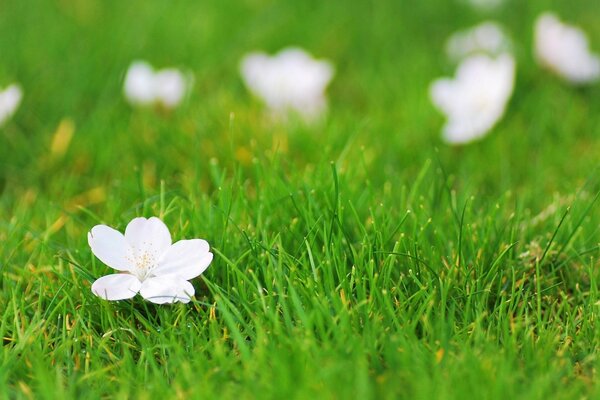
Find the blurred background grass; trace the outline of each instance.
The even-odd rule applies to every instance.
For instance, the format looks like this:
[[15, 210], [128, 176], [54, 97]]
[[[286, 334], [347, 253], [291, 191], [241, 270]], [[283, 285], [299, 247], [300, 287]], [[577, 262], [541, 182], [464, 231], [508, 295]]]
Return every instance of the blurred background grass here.
[[[592, 316], [597, 298], [594, 281], [594, 262], [583, 254], [598, 254], [598, 211], [585, 212], [599, 188], [600, 120], [600, 85], [575, 89], [538, 67], [532, 57], [533, 22], [540, 12], [551, 10], [587, 31], [594, 50], [600, 51], [600, 9], [595, 1], [508, 1], [496, 11], [480, 12], [459, 1], [89, 1], [7, 0], [0, 5], [0, 88], [17, 80], [26, 94], [17, 114], [0, 130], [0, 262], [3, 273], [1, 302], [6, 308], [0, 327], [5, 341], [0, 383], [7, 379], [20, 396], [27, 397], [30, 379], [38, 390], [60, 388], [73, 397], [86, 392], [134, 397], [136, 387], [164, 395], [203, 380], [205, 394], [291, 396], [302, 383], [301, 396], [400, 396], [396, 381], [403, 383], [405, 397], [466, 397], [487, 391], [491, 398], [544, 397], [566, 382], [560, 396], [580, 396], [594, 386], [598, 329]], [[84, 233], [101, 220], [121, 229], [131, 216], [164, 214], [176, 237], [205, 237], [221, 252], [197, 292], [201, 302], [193, 308], [148, 308], [136, 302], [108, 306], [91, 295], [88, 281], [108, 270], [90, 255]], [[502, 23], [512, 38], [517, 65], [516, 87], [504, 118], [484, 140], [462, 148], [449, 147], [439, 139], [443, 119], [429, 103], [428, 84], [437, 77], [454, 75], [455, 66], [444, 55], [444, 42], [451, 33], [489, 19]], [[294, 44], [334, 63], [337, 73], [328, 91], [330, 109], [324, 122], [315, 126], [271, 124], [264, 116], [262, 105], [245, 90], [237, 70], [242, 55], [253, 50], [275, 51]], [[173, 112], [131, 108], [121, 96], [125, 69], [134, 59], [146, 59], [158, 68], [176, 66], [192, 72], [196, 80], [189, 98]], [[505, 246], [520, 242], [506, 257], [517, 272], [500, 282], [474, 279], [479, 270], [443, 271], [449, 295], [444, 304], [422, 265], [383, 259], [401, 241], [400, 250], [427, 259], [438, 273], [461, 253], [462, 220], [455, 226], [463, 204], [466, 221], [465, 265], [484, 269], [504, 255]], [[568, 249], [569, 258], [552, 265], [542, 286], [549, 288], [542, 308], [535, 268], [518, 258], [520, 253], [545, 247], [569, 204], [576, 210], [557, 236], [558, 250]], [[308, 311], [284, 297], [268, 297], [269, 313], [262, 310], [263, 299], [240, 284], [255, 276], [263, 282], [276, 282], [270, 290], [297, 296]], [[512, 286], [516, 316], [505, 310], [506, 299], [470, 297], [489, 285]], [[314, 259], [324, 281], [312, 281], [312, 271], [305, 267]], [[393, 271], [379, 279], [372, 269], [380, 265]], [[405, 228], [397, 229], [408, 208], [413, 210]], [[322, 224], [339, 216], [340, 231]], [[394, 304], [374, 288], [395, 293]], [[219, 294], [236, 304], [220, 303], [214, 319]], [[303, 318], [314, 322], [314, 337]], [[138, 384], [118, 386], [118, 378]], [[564, 276], [560, 268], [578, 265]], [[191, 327], [193, 334], [182, 334], [181, 326]], [[257, 359], [248, 363], [244, 350]], [[323, 369], [311, 376], [312, 365]]]
[[[61, 194], [66, 187], [80, 188], [131, 176], [133, 168], [149, 160], [156, 165], [156, 175], [164, 180], [192, 164], [204, 166], [213, 157], [224, 163], [236, 162], [235, 152], [255, 156], [279, 144], [282, 134], [289, 143], [278, 149], [302, 165], [331, 159], [348, 147], [349, 159], [366, 158], [368, 177], [379, 184], [391, 178], [411, 177], [438, 148], [441, 161], [461, 184], [495, 196], [514, 189], [538, 207], [539, 194], [574, 189], [597, 164], [600, 132], [600, 85], [575, 90], [539, 68], [532, 58], [532, 21], [544, 10], [554, 10], [567, 20], [582, 25], [598, 48], [600, 10], [586, 2], [510, 1], [494, 12], [479, 12], [459, 1], [403, 2], [280, 2], [258, 1], [181, 2], [5, 1], [0, 19], [1, 82], [20, 81], [25, 90], [24, 103], [12, 122], [3, 130], [1, 156], [3, 177], [17, 186], [59, 180]], [[442, 50], [449, 33], [491, 18], [505, 25], [514, 42], [518, 67], [516, 88], [505, 118], [487, 139], [463, 150], [442, 145], [439, 132], [443, 118], [430, 105], [427, 89], [434, 77], [454, 75], [454, 66], [448, 62]], [[329, 90], [331, 112], [325, 124], [313, 129], [268, 126], [261, 122], [261, 106], [248, 95], [239, 78], [238, 62], [245, 53], [259, 48], [271, 52], [295, 44], [333, 62], [338, 72]], [[145, 58], [158, 67], [179, 66], [195, 74], [195, 86], [187, 102], [170, 116], [130, 108], [122, 97], [122, 79], [131, 60]], [[74, 140], [59, 168], [49, 169], [43, 162], [59, 122], [67, 117], [76, 124]], [[313, 149], [326, 147], [325, 153]]]

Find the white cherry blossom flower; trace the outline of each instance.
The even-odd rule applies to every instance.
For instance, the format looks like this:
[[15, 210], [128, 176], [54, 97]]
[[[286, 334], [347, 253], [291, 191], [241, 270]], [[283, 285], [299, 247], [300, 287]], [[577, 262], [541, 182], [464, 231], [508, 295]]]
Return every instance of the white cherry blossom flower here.
[[124, 84], [124, 95], [131, 104], [137, 106], [146, 106], [159, 104], [166, 108], [174, 108], [181, 102], [191, 85], [191, 79], [178, 70], [173, 68], [164, 69], [155, 71], [150, 64], [143, 61], [137, 61], [132, 63], [127, 72]]
[[539, 63], [574, 84], [586, 84], [600, 79], [600, 56], [590, 51], [588, 40], [584, 32], [580, 28], [562, 23], [553, 13], [544, 13], [538, 17], [535, 26], [535, 54]]
[[468, 29], [457, 32], [451, 35], [446, 43], [446, 52], [451, 60], [457, 61], [469, 55], [480, 53], [496, 56], [508, 51], [511, 46], [510, 41], [504, 32], [501, 26], [495, 22], [487, 21]]
[[460, 64], [454, 79], [444, 78], [434, 81], [430, 88], [430, 94], [433, 104], [446, 115], [447, 121], [443, 129], [443, 137], [449, 144], [464, 144], [483, 137], [502, 117], [513, 90], [515, 70], [515, 63], [513, 57], [507, 53], [495, 58], [483, 55], [476, 55], [468, 58]]
[[314, 120], [323, 113], [327, 105], [325, 91], [334, 74], [334, 68], [330, 62], [322, 60], [317, 60], [300, 48], [287, 48], [272, 56], [259, 52], [250, 53], [243, 58], [240, 69], [243, 80], [250, 91], [256, 96], [262, 99], [273, 113], [280, 116], [284, 115], [291, 111], [295, 112], [308, 121]]
[[0, 92], [0, 126], [4, 124], [17, 110], [22, 98], [23, 94], [21, 88], [16, 84], [11, 84], [4, 90]]
[[194, 288], [189, 281], [203, 273], [211, 263], [213, 256], [206, 241], [201, 239], [181, 240], [172, 244], [171, 236], [167, 227], [160, 219], [153, 217], [149, 219], [143, 218], [135, 218], [127, 226], [124, 235], [118, 231], [105, 225], [94, 226], [88, 235], [88, 242], [95, 256], [108, 266], [120, 272], [104, 276], [96, 280], [92, 285], [92, 292], [103, 299], [110, 300], [120, 300], [132, 298], [139, 292], [146, 300], [159, 304], [179, 302], [188, 303], [194, 294]]

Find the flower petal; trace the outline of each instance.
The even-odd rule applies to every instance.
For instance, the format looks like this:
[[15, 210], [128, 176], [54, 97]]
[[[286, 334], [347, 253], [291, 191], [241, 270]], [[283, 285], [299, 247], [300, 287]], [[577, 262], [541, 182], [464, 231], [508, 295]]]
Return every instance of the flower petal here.
[[156, 96], [155, 92], [154, 77], [154, 72], [152, 67], [148, 63], [141, 61], [137, 61], [132, 63], [126, 74], [124, 85], [124, 94], [130, 103], [136, 105], [148, 105], [155, 101]]
[[20, 103], [23, 96], [23, 93], [19, 85], [15, 84], [12, 84], [5, 89], [6, 90], [0, 92], [0, 126], [9, 118], [14, 114], [18, 107]]
[[172, 108], [177, 106], [181, 101], [186, 93], [188, 83], [183, 73], [176, 69], [169, 68], [159, 71], [155, 76], [154, 80], [157, 99], [163, 103], [167, 108]]
[[104, 276], [96, 280], [92, 285], [92, 292], [96, 295], [107, 300], [122, 300], [134, 297], [139, 291], [142, 285], [142, 284], [135, 276], [128, 274], [113, 274]]
[[205, 240], [199, 239], [193, 239], [191, 240], [181, 240], [172, 245], [163, 256], [156, 267], [151, 273], [155, 276], [160, 276], [168, 274], [174, 274], [185, 280], [189, 280], [198, 276], [204, 272], [210, 264], [213, 258], [213, 254], [209, 252], [209, 245]]
[[142, 217], [135, 218], [127, 225], [125, 233], [125, 240], [138, 254], [145, 253], [152, 253], [158, 259], [167, 251], [171, 244], [171, 237], [168, 229], [164, 223], [159, 219], [154, 217], [148, 219]]
[[132, 262], [128, 258], [128, 246], [124, 236], [116, 230], [105, 225], [97, 225], [92, 228], [88, 235], [88, 243], [95, 256], [105, 264], [119, 271], [128, 271], [132, 270], [133, 266]]
[[144, 281], [140, 290], [140, 294], [147, 300], [157, 304], [173, 303], [177, 302], [188, 303], [195, 292], [191, 283], [175, 275], [166, 275], [164, 276], [149, 278]]

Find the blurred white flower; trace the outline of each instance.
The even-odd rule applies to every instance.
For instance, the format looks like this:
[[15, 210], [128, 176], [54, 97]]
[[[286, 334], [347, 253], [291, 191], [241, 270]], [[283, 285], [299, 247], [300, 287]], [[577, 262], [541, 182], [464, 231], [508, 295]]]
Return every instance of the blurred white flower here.
[[88, 234], [88, 242], [95, 256], [107, 265], [121, 273], [106, 275], [96, 280], [92, 286], [92, 293], [106, 300], [120, 300], [132, 298], [139, 292], [145, 299], [158, 304], [181, 302], [188, 303], [194, 294], [194, 289], [189, 280], [198, 276], [206, 270], [213, 259], [213, 255], [209, 250], [209, 244], [202, 239], [182, 240], [172, 244], [169, 230], [160, 219], [153, 217], [149, 219], [143, 218], [135, 218], [127, 226], [124, 235], [105, 225], [96, 225]]
[[124, 93], [126, 98], [132, 105], [143, 106], [158, 104], [170, 109], [176, 107], [182, 100], [189, 89], [192, 81], [180, 71], [172, 68], [155, 71], [152, 66], [143, 61], [137, 61], [132, 63], [127, 72], [124, 84]]
[[0, 92], [0, 126], [4, 124], [16, 111], [21, 101], [23, 94], [21, 88], [16, 84], [11, 84], [4, 90]]
[[325, 91], [334, 74], [334, 69], [331, 63], [327, 61], [313, 59], [311, 55], [298, 48], [287, 48], [272, 56], [258, 52], [248, 54], [242, 60], [240, 69], [243, 80], [250, 91], [265, 102], [268, 108], [277, 115], [284, 115], [292, 110], [308, 121], [313, 120], [323, 113], [327, 105]]
[[513, 90], [515, 70], [515, 62], [512, 56], [508, 54], [503, 54], [496, 58], [483, 55], [476, 55], [468, 58], [460, 64], [454, 79], [442, 78], [433, 82], [430, 88], [430, 94], [433, 104], [446, 115], [447, 121], [443, 129], [443, 137], [449, 144], [461, 144], [470, 142], [484, 136], [502, 117]]
[[457, 61], [469, 55], [477, 53], [482, 53], [496, 56], [509, 50], [511, 46], [510, 41], [503, 31], [500, 25], [494, 22], [487, 21], [468, 29], [457, 32], [451, 35], [446, 43], [446, 51], [448, 55], [452, 60]]
[[592, 82], [600, 79], [600, 57], [590, 51], [588, 41], [584, 32], [580, 29], [563, 23], [552, 13], [544, 13], [538, 17], [535, 26], [535, 54], [540, 64], [551, 70], [574, 84], [583, 84]]

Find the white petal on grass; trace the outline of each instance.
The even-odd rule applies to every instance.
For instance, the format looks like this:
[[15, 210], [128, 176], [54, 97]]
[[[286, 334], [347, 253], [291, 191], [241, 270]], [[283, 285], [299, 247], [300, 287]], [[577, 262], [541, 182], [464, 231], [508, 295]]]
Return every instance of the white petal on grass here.
[[182, 240], [175, 243], [169, 249], [163, 256], [158, 265], [152, 272], [154, 276], [158, 276], [170, 274], [176, 275], [186, 280], [192, 279], [203, 273], [209, 266], [213, 258], [213, 254], [209, 252], [209, 244], [204, 240], [196, 239], [190, 240]]
[[127, 72], [124, 84], [124, 93], [127, 99], [131, 104], [138, 105], [149, 105], [156, 101], [154, 82], [154, 70], [148, 63], [141, 61], [137, 61], [132, 63]]
[[154, 77], [156, 96], [163, 104], [169, 108], [173, 108], [179, 104], [184, 97], [187, 90], [187, 82], [185, 76], [180, 71], [173, 69], [166, 69], [156, 73]]
[[495, 56], [510, 50], [511, 46], [510, 41], [499, 24], [492, 21], [487, 21], [468, 29], [456, 32], [449, 37], [446, 43], [446, 53], [450, 59], [457, 61], [469, 55], [477, 53], [482, 53]]
[[144, 281], [140, 290], [140, 294], [147, 300], [157, 304], [175, 303], [176, 302], [188, 303], [195, 292], [191, 283], [177, 276], [161, 276], [157, 277], [149, 278]]
[[142, 217], [133, 219], [127, 226], [125, 233], [125, 239], [137, 255], [148, 253], [154, 257], [157, 263], [163, 253], [167, 251], [171, 245], [171, 238], [170, 233], [167, 227], [160, 219], [153, 217], [148, 219]]
[[148, 106], [158, 104], [170, 109], [178, 106], [183, 99], [190, 88], [193, 80], [175, 68], [171, 68], [155, 71], [153, 67], [148, 63], [144, 61], [134, 61], [127, 71], [124, 83], [124, 94], [129, 103], [135, 106]]
[[103, 276], [95, 281], [92, 285], [92, 292], [103, 299], [110, 300], [122, 300], [132, 298], [140, 291], [142, 284], [135, 276], [124, 273], [122, 274], [115, 274]]
[[478, 139], [484, 136], [502, 117], [513, 90], [514, 83], [515, 63], [513, 57], [506, 53], [496, 58], [480, 55], [470, 57], [460, 64], [454, 79], [443, 78], [435, 81], [430, 88], [430, 96], [433, 103], [438, 109], [446, 115], [447, 121], [442, 131], [444, 139], [451, 144], [464, 144]]
[[590, 83], [600, 80], [600, 55], [591, 52], [587, 38], [584, 32], [576, 27], [562, 23], [557, 16], [551, 13], [543, 13], [535, 22], [535, 54], [539, 63], [575, 85], [580, 85]]
[[88, 243], [95, 256], [105, 264], [114, 269], [121, 271], [130, 271], [135, 267], [128, 256], [128, 251], [129, 247], [123, 235], [116, 230], [105, 225], [96, 225], [88, 234]]
[[330, 62], [323, 60], [317, 60], [300, 48], [287, 48], [272, 56], [259, 52], [250, 53], [243, 58], [240, 65], [240, 70], [243, 80], [252, 94], [261, 99], [275, 115], [284, 116], [290, 112], [298, 114], [307, 121], [311, 121], [319, 117], [325, 110], [327, 106], [325, 91], [334, 74], [334, 68]]
[[12, 84], [4, 90], [0, 92], [0, 126], [4, 124], [16, 111], [22, 99], [23, 94], [21, 88], [16, 84]]

